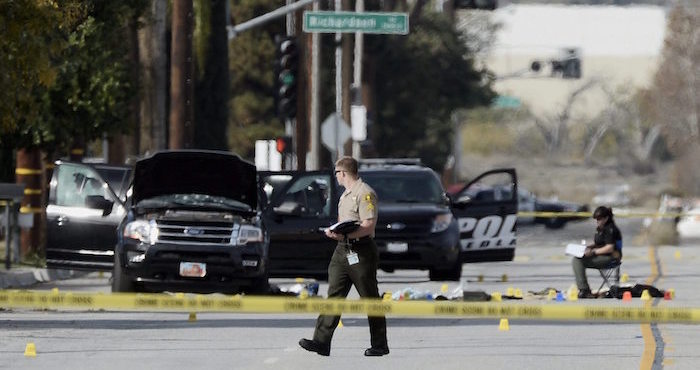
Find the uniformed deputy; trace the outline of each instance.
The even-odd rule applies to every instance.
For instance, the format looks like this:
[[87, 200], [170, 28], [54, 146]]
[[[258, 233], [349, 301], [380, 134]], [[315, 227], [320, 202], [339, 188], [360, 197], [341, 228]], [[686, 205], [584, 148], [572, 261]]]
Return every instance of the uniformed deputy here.
[[[378, 215], [376, 192], [358, 177], [358, 164], [356, 160], [347, 156], [338, 160], [335, 165], [335, 175], [338, 183], [346, 189], [340, 198], [338, 207], [339, 221], [359, 221], [360, 225], [357, 230], [347, 235], [347, 241], [343, 235], [326, 230], [326, 236], [338, 241], [337, 245], [328, 268], [329, 282], [328, 297], [347, 297], [353, 283], [361, 298], [379, 298], [377, 278], [378, 258], [378, 251], [373, 239]], [[304, 349], [326, 356], [330, 354], [331, 341], [334, 331], [340, 320], [340, 316], [319, 315], [312, 340], [302, 339], [298, 342]], [[386, 332], [386, 320], [384, 316], [368, 317], [371, 337], [371, 347], [365, 350], [364, 356], [382, 356], [389, 353]]]

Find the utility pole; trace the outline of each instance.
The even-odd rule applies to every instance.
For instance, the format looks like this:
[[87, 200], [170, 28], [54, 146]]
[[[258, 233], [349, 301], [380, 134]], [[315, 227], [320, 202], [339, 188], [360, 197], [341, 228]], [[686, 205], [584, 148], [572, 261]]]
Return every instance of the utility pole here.
[[[363, 32], [355, 32], [355, 39], [354, 62], [352, 93], [352, 102], [353, 106], [362, 106], [364, 107], [362, 99], [362, 71], [363, 49]], [[361, 125], [366, 128], [366, 109], [364, 112], [365, 117], [357, 117], [351, 113], [351, 124], [353, 128], [353, 133], [356, 131], [356, 126]], [[352, 156], [357, 159], [361, 159], [361, 149], [360, 142], [355, 139], [353, 134], [352, 148]], [[355, 4], [357, 13], [361, 13], [364, 12], [364, 0], [356, 0]], [[356, 118], [364, 121], [362, 122], [356, 122]]]
[[192, 0], [179, 0], [173, 2], [171, 57], [171, 90], [170, 126], [169, 149], [182, 149], [191, 147], [193, 137], [194, 105], [193, 95], [194, 87], [194, 75], [192, 48], [193, 28], [193, 21], [194, 17]]
[[[306, 50], [305, 55], [309, 56], [304, 63], [305, 67], [306, 83], [310, 87], [307, 91], [309, 130], [309, 151], [306, 166], [306, 170], [318, 170], [320, 167], [320, 124], [319, 120], [320, 114], [320, 107], [319, 103], [320, 95], [320, 85], [319, 77], [321, 45], [320, 42], [320, 34], [316, 33], [307, 34]], [[312, 10], [316, 11], [320, 10], [320, 6], [318, 2], [314, 2]]]
[[[340, 128], [340, 119], [342, 116], [342, 64], [342, 33], [336, 31], [335, 38], [335, 131], [334, 146], [337, 150], [334, 154], [333, 162], [335, 162], [343, 151], [342, 148], [339, 137]], [[342, 0], [335, 0], [334, 9], [337, 12], [342, 10]]]
[[[44, 216], [43, 195], [44, 183], [41, 178], [43, 174], [41, 156], [39, 149], [35, 148], [23, 148], [16, 151], [16, 167], [15, 171], [16, 179], [16, 184], [24, 184], [24, 197], [21, 203], [20, 213], [31, 216], [32, 224], [31, 228], [22, 228], [20, 239], [20, 255], [15, 255], [15, 258], [24, 257], [32, 253], [36, 253], [40, 254], [41, 240], [42, 220], [46, 218]], [[5, 247], [11, 248], [9, 244]]]
[[150, 151], [164, 150], [167, 146], [166, 128], [167, 116], [166, 106], [168, 89], [167, 84], [167, 51], [166, 28], [167, 2], [159, 0], [151, 0], [149, 8], [141, 20], [145, 26], [138, 30], [140, 64], [143, 66], [142, 81], [144, 88], [141, 98], [139, 110], [140, 116], [140, 136], [138, 152], [143, 153]]

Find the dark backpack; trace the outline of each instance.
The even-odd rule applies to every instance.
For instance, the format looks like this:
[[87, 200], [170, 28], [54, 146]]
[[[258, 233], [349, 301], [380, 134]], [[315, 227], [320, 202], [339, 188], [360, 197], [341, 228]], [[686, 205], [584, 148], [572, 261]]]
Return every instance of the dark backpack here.
[[622, 299], [624, 292], [628, 291], [631, 292], [632, 297], [641, 297], [644, 290], [648, 291], [651, 297], [657, 297], [659, 298], [664, 297], [664, 291], [660, 290], [655, 287], [651, 285], [643, 284], [637, 284], [631, 287], [629, 286], [621, 286], [613, 285], [608, 292], [606, 296], [608, 298], [615, 298]]

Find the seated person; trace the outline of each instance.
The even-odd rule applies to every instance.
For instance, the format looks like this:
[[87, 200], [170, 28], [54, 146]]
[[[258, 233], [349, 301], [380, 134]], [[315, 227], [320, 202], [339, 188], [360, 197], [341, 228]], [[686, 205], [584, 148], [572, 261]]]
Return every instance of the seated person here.
[[594, 237], [594, 243], [586, 246], [586, 249], [582, 257], [573, 257], [572, 263], [580, 298], [591, 298], [595, 297], [591, 292], [586, 275], [586, 268], [591, 268], [600, 269], [608, 267], [612, 262], [621, 260], [622, 254], [621, 255], [622, 238], [621, 234], [613, 219], [613, 214], [611, 208], [600, 206], [594, 211], [593, 216], [597, 223], [596, 233]]

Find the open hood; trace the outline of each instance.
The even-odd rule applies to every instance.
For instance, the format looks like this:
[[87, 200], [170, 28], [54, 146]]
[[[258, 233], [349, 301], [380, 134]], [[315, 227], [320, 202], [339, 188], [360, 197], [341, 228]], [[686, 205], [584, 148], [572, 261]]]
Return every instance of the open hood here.
[[162, 195], [181, 194], [203, 194], [228, 198], [247, 204], [254, 210], [257, 208], [257, 186], [256, 167], [236, 155], [225, 152], [196, 150], [184, 150], [180, 151], [166, 151], [156, 153], [150, 157], [137, 161], [134, 170], [133, 191], [132, 198], [135, 205], [142, 200]]

